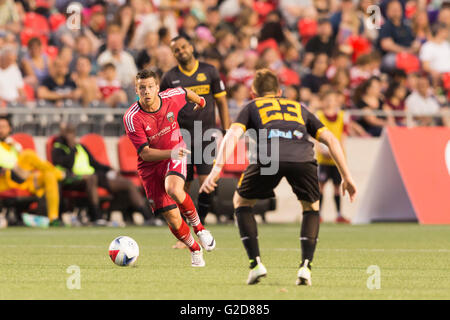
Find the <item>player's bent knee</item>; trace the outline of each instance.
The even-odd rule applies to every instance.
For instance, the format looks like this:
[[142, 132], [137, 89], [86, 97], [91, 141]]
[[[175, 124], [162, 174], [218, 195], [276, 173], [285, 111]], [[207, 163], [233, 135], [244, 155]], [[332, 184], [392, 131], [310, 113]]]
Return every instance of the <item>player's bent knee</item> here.
[[319, 201], [313, 202], [304, 201], [300, 201], [303, 208], [303, 211], [318, 211], [319, 209]]
[[233, 198], [233, 202], [234, 208], [243, 207], [243, 206], [248, 207], [253, 207], [256, 202], [256, 200], [251, 199], [247, 199], [242, 197], [236, 192], [235, 191]]

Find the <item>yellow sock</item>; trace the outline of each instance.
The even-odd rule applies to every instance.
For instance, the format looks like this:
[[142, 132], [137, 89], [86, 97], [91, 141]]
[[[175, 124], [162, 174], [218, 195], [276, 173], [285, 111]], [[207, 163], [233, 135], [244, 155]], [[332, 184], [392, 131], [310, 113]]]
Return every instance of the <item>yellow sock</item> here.
[[52, 171], [45, 171], [40, 173], [38, 180], [39, 187], [41, 187], [44, 189], [47, 207], [47, 212], [49, 220], [52, 221], [59, 217], [59, 204], [60, 198], [58, 186], [58, 180], [54, 172]]

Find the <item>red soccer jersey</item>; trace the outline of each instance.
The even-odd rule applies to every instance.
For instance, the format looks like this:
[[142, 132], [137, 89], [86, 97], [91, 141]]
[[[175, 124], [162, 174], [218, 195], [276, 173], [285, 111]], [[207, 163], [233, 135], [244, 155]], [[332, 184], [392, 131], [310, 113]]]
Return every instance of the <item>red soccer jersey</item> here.
[[[123, 118], [125, 128], [127, 135], [136, 148], [138, 155], [145, 146], [149, 146], [151, 148], [164, 150], [171, 149], [180, 144], [184, 145], [177, 119], [179, 111], [186, 105], [186, 92], [181, 86], [158, 93], [161, 100], [160, 108], [157, 111], [151, 112], [144, 111], [140, 105], [139, 100], [128, 109]], [[153, 172], [153, 168], [163, 161], [148, 162], [143, 160], [138, 156], [138, 172], [142, 178], [146, 178]]]

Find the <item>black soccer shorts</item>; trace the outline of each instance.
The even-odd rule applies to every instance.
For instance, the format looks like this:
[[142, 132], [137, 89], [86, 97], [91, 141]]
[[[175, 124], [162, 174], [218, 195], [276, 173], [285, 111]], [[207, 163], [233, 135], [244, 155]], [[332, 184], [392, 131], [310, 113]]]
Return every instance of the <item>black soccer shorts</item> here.
[[238, 183], [237, 191], [240, 196], [247, 199], [265, 199], [275, 197], [274, 190], [284, 176], [292, 188], [298, 200], [306, 201], [312, 203], [318, 201], [320, 196], [317, 171], [317, 164], [314, 160], [310, 162], [280, 162], [278, 172], [274, 175], [261, 175], [261, 169], [262, 165], [258, 164], [250, 164], [242, 175]]

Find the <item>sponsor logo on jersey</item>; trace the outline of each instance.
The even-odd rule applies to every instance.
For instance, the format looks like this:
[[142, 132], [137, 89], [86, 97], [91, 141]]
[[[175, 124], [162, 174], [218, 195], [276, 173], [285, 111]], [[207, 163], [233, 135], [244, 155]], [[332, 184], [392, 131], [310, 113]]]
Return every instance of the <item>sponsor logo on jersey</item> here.
[[210, 93], [210, 86], [209, 84], [207, 85], [201, 85], [188, 87], [186, 88], [194, 92], [199, 95], [206, 95]]
[[303, 133], [297, 130], [294, 130], [293, 135], [297, 137], [298, 139], [302, 139], [304, 135]]
[[283, 131], [276, 129], [271, 129], [269, 132], [268, 140], [269, 139], [279, 137], [287, 139], [292, 139], [292, 132], [290, 131]]
[[150, 128], [148, 124], [145, 130], [148, 131], [152, 129]]
[[199, 73], [196, 78], [197, 81], [202, 82], [207, 80], [207, 78], [205, 74], [203, 73]]

